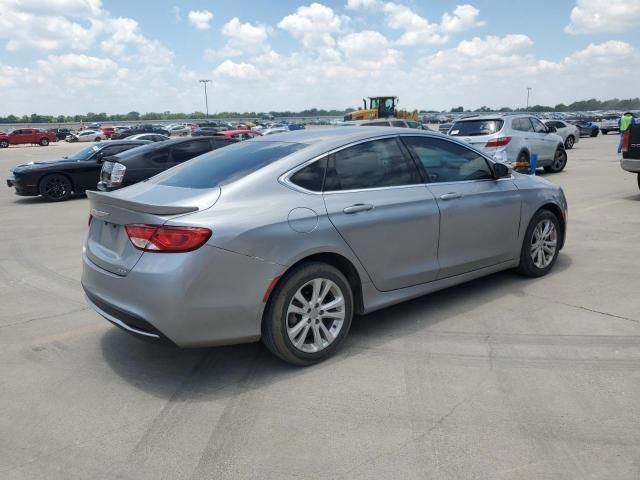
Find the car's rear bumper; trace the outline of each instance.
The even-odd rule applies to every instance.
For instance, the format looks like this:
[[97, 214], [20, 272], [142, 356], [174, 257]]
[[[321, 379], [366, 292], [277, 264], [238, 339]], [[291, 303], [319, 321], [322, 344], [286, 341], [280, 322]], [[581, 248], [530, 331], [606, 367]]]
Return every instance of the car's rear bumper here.
[[[638, 158], [623, 158], [621, 161], [621, 166], [623, 170], [634, 173], [640, 173], [640, 152], [638, 152]], [[624, 154], [627, 155], [629, 154]]]
[[22, 196], [35, 196], [39, 195], [38, 188], [36, 184], [32, 185], [23, 183], [25, 182], [20, 179], [13, 176], [6, 179], [7, 186], [15, 189], [15, 194]]
[[94, 264], [83, 254], [82, 285], [89, 301], [89, 305], [108, 320], [130, 333], [148, 340], [168, 341], [182, 347], [195, 347], [249, 342], [258, 340], [261, 332], [261, 318], [264, 307], [263, 297], [272, 281], [283, 273], [285, 267], [254, 258], [206, 245], [193, 252], [183, 253], [145, 253], [127, 276], [123, 277], [111, 273]]

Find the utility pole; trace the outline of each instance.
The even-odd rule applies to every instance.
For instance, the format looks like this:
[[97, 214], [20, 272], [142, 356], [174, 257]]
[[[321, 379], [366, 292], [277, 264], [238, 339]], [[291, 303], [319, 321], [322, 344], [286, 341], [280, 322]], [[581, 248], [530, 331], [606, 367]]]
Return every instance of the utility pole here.
[[530, 91], [533, 89], [530, 87], [526, 87], [527, 91], [526, 111], [530, 110], [529, 109], [529, 105]]
[[204, 87], [205, 102], [206, 112], [206, 118], [208, 118], [208, 107], [207, 88], [207, 83], [211, 82], [213, 80], [207, 79], [202, 79], [198, 81], [202, 83], [203, 83]]

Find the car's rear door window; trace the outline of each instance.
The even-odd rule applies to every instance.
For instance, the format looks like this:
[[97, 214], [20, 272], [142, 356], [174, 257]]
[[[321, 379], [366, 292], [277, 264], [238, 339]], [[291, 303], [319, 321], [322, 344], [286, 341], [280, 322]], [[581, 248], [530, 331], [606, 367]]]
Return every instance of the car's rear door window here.
[[403, 121], [391, 121], [391, 125], [395, 127], [400, 127], [405, 128], [406, 126], [405, 122]]
[[321, 192], [323, 187], [324, 180], [327, 161], [327, 157], [315, 161], [301, 169], [293, 175], [291, 177], [289, 181], [294, 184], [306, 190], [314, 192]]
[[454, 136], [476, 136], [491, 135], [500, 131], [503, 127], [504, 121], [499, 119], [483, 120], [477, 119], [479, 120], [467, 120], [454, 122], [449, 131], [449, 135]]
[[413, 160], [403, 153], [396, 137], [370, 141], [346, 148], [337, 152], [330, 156], [325, 182], [324, 191], [356, 190], [416, 184], [422, 183], [422, 178]]
[[403, 136], [402, 140], [413, 152], [425, 169], [430, 183], [437, 183], [493, 179], [493, 173], [486, 159], [475, 151], [451, 141], [431, 137]]

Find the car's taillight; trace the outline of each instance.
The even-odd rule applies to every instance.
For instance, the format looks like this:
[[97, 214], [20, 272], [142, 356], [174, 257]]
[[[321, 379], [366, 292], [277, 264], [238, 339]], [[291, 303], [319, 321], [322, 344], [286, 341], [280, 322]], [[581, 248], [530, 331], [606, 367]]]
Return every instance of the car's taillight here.
[[629, 151], [630, 143], [630, 130], [628, 129], [624, 132], [623, 137], [623, 145], [622, 150], [623, 152], [627, 152]]
[[123, 181], [125, 174], [126, 170], [126, 166], [120, 163], [115, 162], [112, 167], [108, 181], [108, 186], [115, 186], [120, 185]]
[[510, 142], [512, 137], [508, 136], [506, 137], [501, 137], [490, 140], [486, 143], [485, 147], [488, 148], [493, 148], [498, 147], [505, 146]]
[[127, 234], [134, 247], [145, 252], [186, 252], [195, 250], [202, 246], [212, 235], [212, 231], [206, 228], [194, 227], [184, 227], [143, 224], [130, 224], [125, 226]]

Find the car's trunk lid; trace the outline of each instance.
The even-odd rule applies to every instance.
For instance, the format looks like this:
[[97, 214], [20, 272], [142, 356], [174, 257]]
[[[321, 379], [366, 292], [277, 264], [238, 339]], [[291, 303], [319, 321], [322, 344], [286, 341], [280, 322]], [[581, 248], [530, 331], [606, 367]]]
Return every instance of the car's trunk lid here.
[[128, 188], [109, 193], [89, 191], [91, 221], [85, 247], [87, 258], [96, 265], [116, 275], [125, 276], [132, 270], [144, 252], [135, 248], [129, 239], [125, 226], [129, 224], [141, 224], [162, 225], [171, 218], [209, 208], [219, 199], [220, 189], [197, 190], [168, 186], [138, 184]]

